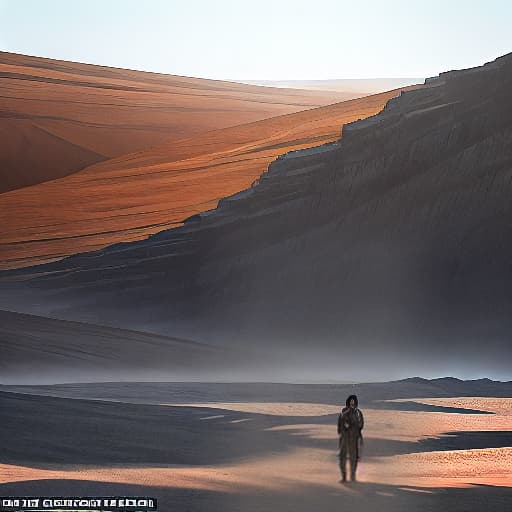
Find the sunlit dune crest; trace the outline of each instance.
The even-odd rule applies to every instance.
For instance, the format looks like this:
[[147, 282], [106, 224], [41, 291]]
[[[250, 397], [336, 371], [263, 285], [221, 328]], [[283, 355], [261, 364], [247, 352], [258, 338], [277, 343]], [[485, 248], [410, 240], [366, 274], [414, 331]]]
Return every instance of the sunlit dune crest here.
[[0, 193], [68, 175], [96, 162], [210, 130], [245, 123], [328, 104], [360, 96], [365, 94], [280, 89], [106, 67], [0, 52], [0, 80], [2, 91], [0, 146], [2, 154], [2, 166], [0, 170]]

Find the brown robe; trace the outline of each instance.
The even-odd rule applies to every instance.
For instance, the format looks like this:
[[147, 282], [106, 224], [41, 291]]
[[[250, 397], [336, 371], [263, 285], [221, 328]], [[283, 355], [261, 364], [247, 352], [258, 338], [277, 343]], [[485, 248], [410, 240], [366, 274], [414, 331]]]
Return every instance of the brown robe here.
[[341, 472], [344, 479], [346, 475], [346, 459], [350, 459], [352, 479], [355, 479], [355, 474], [357, 466], [357, 462], [360, 456], [360, 444], [362, 440], [362, 436], [361, 432], [364, 425], [364, 418], [362, 412], [357, 408], [345, 407], [342, 411], [338, 418], [339, 451], [340, 465]]

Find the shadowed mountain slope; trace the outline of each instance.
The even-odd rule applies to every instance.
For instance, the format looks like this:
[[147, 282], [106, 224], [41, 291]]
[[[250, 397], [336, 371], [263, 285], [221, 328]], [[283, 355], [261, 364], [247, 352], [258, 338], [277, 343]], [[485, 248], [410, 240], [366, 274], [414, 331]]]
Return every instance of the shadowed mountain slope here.
[[[254, 353], [240, 350], [228, 350], [189, 340], [130, 330], [113, 328], [78, 322], [64, 321], [0, 310], [0, 378], [3, 383], [32, 383], [97, 381], [178, 380], [202, 377], [206, 379], [218, 377], [229, 368], [243, 367], [247, 371], [257, 362]], [[230, 375], [240, 375], [235, 372]]]
[[393, 98], [379, 115], [344, 126], [342, 141], [286, 155], [274, 161], [255, 187], [220, 201], [218, 209], [192, 218], [184, 227], [157, 234], [145, 241], [113, 246], [100, 252], [81, 255], [41, 267], [4, 273], [1, 301], [17, 309], [50, 313], [63, 318], [94, 318], [102, 323], [136, 326], [223, 343], [252, 343], [273, 350], [289, 350], [292, 357], [315, 354], [336, 365], [336, 358], [353, 365], [364, 355], [365, 368], [410, 364], [410, 373], [426, 365], [437, 365], [438, 372], [457, 363], [459, 370], [507, 372], [512, 351], [508, 338], [512, 327], [511, 211], [512, 157], [512, 54], [478, 68], [449, 72], [427, 81], [427, 86]]

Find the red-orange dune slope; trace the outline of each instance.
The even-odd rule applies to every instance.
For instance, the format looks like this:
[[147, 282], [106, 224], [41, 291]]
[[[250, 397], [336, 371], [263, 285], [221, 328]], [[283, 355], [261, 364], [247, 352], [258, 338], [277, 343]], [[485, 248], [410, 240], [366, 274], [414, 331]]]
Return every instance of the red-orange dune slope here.
[[116, 242], [137, 240], [164, 229], [179, 225], [186, 217], [215, 207], [219, 199], [237, 192], [249, 186], [277, 156], [291, 150], [318, 145], [339, 138], [341, 125], [376, 113], [382, 109], [387, 100], [401, 92], [397, 90], [239, 126], [213, 131], [94, 165], [82, 171], [61, 179], [14, 191], [0, 195], [0, 223], [3, 227], [0, 237], [0, 268], [12, 268], [49, 261], [72, 254], [97, 249]]
[[0, 192], [38, 183], [67, 175], [99, 161], [213, 129], [231, 126], [328, 104], [359, 96], [355, 93], [282, 89], [127, 70], [0, 52]]

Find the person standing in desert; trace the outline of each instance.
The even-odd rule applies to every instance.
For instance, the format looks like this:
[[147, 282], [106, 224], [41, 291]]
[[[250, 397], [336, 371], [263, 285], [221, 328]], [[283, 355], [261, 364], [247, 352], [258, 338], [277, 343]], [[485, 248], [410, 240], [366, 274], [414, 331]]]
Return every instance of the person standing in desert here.
[[364, 424], [364, 418], [362, 413], [358, 406], [358, 400], [356, 395], [350, 395], [346, 401], [346, 407], [343, 408], [338, 418], [337, 430], [339, 438], [339, 461], [342, 479], [342, 483], [347, 481], [346, 474], [347, 457], [350, 459], [351, 481], [355, 481], [357, 466], [360, 454], [360, 445], [362, 441], [362, 431]]

